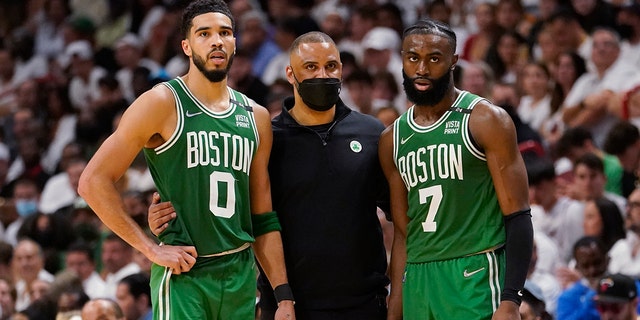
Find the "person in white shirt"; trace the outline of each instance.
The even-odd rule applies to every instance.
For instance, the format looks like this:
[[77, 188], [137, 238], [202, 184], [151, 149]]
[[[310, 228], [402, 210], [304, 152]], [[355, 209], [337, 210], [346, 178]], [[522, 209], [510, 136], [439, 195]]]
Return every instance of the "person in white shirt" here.
[[39, 203], [39, 208], [42, 213], [51, 214], [64, 207], [72, 205], [79, 196], [77, 192], [79, 178], [87, 164], [87, 160], [80, 157], [69, 159], [64, 169], [65, 171], [53, 176], [47, 180], [42, 192]]
[[[399, 89], [404, 80], [403, 76], [402, 61], [400, 55], [400, 37], [396, 31], [387, 27], [376, 27], [367, 32], [361, 43], [363, 50], [363, 59], [362, 65], [367, 67], [368, 72], [373, 75], [385, 72], [392, 74], [398, 89]], [[393, 105], [400, 110], [404, 110], [406, 100], [405, 95], [399, 94], [394, 98]]]
[[18, 242], [14, 250], [14, 255], [12, 263], [14, 271], [15, 286], [17, 294], [16, 299], [16, 310], [19, 311], [23, 310], [34, 300], [30, 292], [31, 284], [38, 280], [52, 282], [55, 277], [44, 269], [44, 257], [42, 249], [35, 241], [28, 239], [23, 239]]
[[35, 54], [50, 58], [54, 57], [63, 52], [64, 48], [64, 26], [66, 17], [70, 14], [70, 9], [67, 1], [59, 0], [55, 0], [51, 1], [46, 1], [44, 7], [44, 19], [38, 23], [36, 32], [34, 46]]
[[67, 45], [65, 49], [65, 55], [61, 56], [62, 62], [69, 65], [72, 76], [69, 83], [69, 98], [73, 107], [77, 110], [83, 110], [90, 107], [94, 101], [100, 99], [99, 80], [107, 74], [107, 71], [101, 67], [95, 65], [93, 59], [93, 50], [91, 44], [85, 40], [78, 40]]
[[0, 115], [3, 116], [9, 114], [17, 108], [17, 102], [16, 91], [18, 87], [25, 79], [21, 79], [16, 76], [16, 61], [14, 56], [9, 49], [0, 47]]
[[620, 38], [614, 30], [601, 28], [594, 31], [592, 35], [593, 42], [591, 60], [596, 69], [582, 75], [576, 82], [567, 96], [562, 107], [563, 111], [563, 121], [569, 127], [584, 126], [591, 131], [596, 146], [601, 148], [607, 133], [619, 118], [607, 111], [609, 102], [617, 93], [630, 89], [637, 74], [640, 69], [632, 65], [625, 63], [622, 59], [618, 59], [620, 55]]
[[621, 6], [617, 14], [616, 19], [618, 25], [618, 29], [622, 36], [627, 38], [626, 39], [623, 44], [623, 49], [620, 58], [625, 60], [639, 68], [640, 68], [640, 4], [634, 1], [629, 4]]
[[553, 241], [558, 248], [561, 264], [566, 265], [572, 257], [573, 244], [583, 235], [583, 216], [584, 204], [576, 200], [558, 194], [556, 181], [557, 175], [552, 161], [539, 159], [541, 160], [532, 160], [527, 162], [527, 170], [529, 182], [530, 201], [532, 202], [531, 210], [532, 216], [532, 222], [536, 233], [543, 233]]
[[82, 281], [82, 285], [85, 292], [91, 299], [106, 297], [106, 285], [103, 279], [99, 275], [96, 270], [96, 265], [94, 259], [94, 253], [90, 246], [82, 243], [72, 244], [68, 249], [65, 259], [66, 268], [75, 272]]
[[127, 33], [114, 44], [115, 56], [117, 62], [120, 68], [115, 75], [126, 100], [131, 102], [135, 99], [135, 95], [133, 91], [132, 81], [133, 77], [133, 71], [136, 67], [141, 66], [145, 67], [150, 70], [152, 77], [159, 76], [163, 71], [161, 66], [156, 62], [143, 56], [143, 51], [142, 42], [137, 35], [131, 33]]
[[631, 277], [640, 278], [640, 189], [636, 189], [628, 196], [626, 218], [626, 237], [617, 241], [609, 251], [610, 262], [608, 269], [610, 273], [622, 273]]
[[551, 109], [551, 102], [550, 85], [551, 75], [546, 65], [542, 63], [531, 62], [524, 66], [521, 76], [522, 89], [525, 95], [521, 99], [517, 111], [519, 116], [523, 122], [527, 123], [530, 127], [538, 132], [541, 132], [543, 124], [550, 118], [553, 112]]
[[15, 247], [18, 242], [18, 233], [22, 226], [26, 218], [36, 214], [38, 211], [38, 205], [41, 194], [41, 192], [36, 182], [28, 179], [18, 179], [13, 187], [12, 199], [18, 216], [14, 221], [7, 225], [3, 240]]
[[123, 278], [129, 275], [140, 272], [140, 268], [133, 260], [133, 248], [126, 242], [119, 237], [114, 233], [110, 233], [104, 240], [102, 246], [102, 256], [101, 256], [105, 274], [104, 279], [106, 285], [105, 294], [107, 298], [115, 299], [116, 297], [117, 285]]
[[546, 311], [555, 316], [557, 304], [557, 300], [562, 291], [562, 288], [559, 281], [555, 276], [555, 270], [546, 270], [544, 265], [545, 261], [540, 260], [547, 256], [548, 259], [549, 253], [553, 253], [558, 254], [554, 243], [543, 233], [534, 233], [534, 248], [531, 261], [528, 272], [526, 282], [532, 283], [539, 287], [541, 296], [546, 302]]

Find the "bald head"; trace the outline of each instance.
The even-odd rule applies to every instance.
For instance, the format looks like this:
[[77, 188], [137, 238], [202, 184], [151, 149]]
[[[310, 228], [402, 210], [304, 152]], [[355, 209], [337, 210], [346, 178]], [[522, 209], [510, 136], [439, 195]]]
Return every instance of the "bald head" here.
[[83, 320], [123, 320], [125, 319], [122, 311], [119, 306], [115, 301], [108, 299], [94, 299], [89, 301], [84, 305], [82, 309], [81, 314]]

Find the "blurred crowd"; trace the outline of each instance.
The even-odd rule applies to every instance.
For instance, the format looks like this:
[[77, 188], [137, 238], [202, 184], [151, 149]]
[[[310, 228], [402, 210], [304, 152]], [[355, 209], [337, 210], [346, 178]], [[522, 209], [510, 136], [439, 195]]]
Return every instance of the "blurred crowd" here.
[[[228, 2], [236, 21], [237, 50], [228, 77], [230, 85], [266, 107], [275, 116], [280, 112], [282, 99], [292, 94], [292, 83], [285, 77], [289, 46], [298, 35], [317, 29], [330, 35], [340, 48], [343, 71], [341, 98], [351, 108], [378, 118], [386, 127], [410, 106], [402, 89], [401, 39], [403, 28], [425, 16], [445, 22], [456, 30], [458, 61], [455, 71], [456, 87], [485, 97], [511, 115], [517, 130], [519, 146], [527, 165], [536, 246], [528, 280], [540, 288], [547, 315], [562, 319], [588, 319], [595, 306], [581, 303], [604, 274], [618, 272], [640, 278], [640, 193], [637, 189], [640, 149], [640, 2], [626, 0], [232, 0]], [[79, 176], [94, 151], [118, 123], [119, 116], [135, 98], [158, 83], [185, 74], [189, 63], [180, 46], [179, 19], [188, 0], [30, 0], [0, 2], [0, 253], [0, 319], [72, 319], [89, 298], [108, 298], [117, 301], [127, 320], [139, 319], [149, 313], [148, 260], [106, 229], [76, 191]], [[147, 210], [154, 187], [143, 157], [137, 158], [119, 184], [128, 213], [144, 228], [147, 224]], [[390, 223], [381, 219], [389, 245]]]

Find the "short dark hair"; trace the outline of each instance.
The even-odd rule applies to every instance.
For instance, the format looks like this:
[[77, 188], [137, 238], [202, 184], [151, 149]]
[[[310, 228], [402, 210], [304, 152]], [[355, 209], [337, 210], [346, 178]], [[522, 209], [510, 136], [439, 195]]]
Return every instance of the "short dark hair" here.
[[604, 151], [610, 154], [619, 155], [625, 152], [627, 148], [628, 148], [637, 142], [640, 138], [640, 132], [636, 126], [627, 121], [620, 121], [613, 126], [608, 133], [604, 145]]
[[403, 41], [407, 36], [416, 34], [425, 35], [430, 34], [444, 37], [449, 39], [449, 43], [451, 47], [453, 52], [455, 52], [457, 44], [457, 37], [455, 33], [448, 24], [435, 20], [426, 18], [428, 19], [422, 19], [418, 21], [414, 24], [405, 29], [403, 33]]
[[555, 167], [553, 161], [545, 158], [532, 158], [525, 161], [529, 185], [535, 186], [539, 184], [544, 181], [550, 181], [554, 180], [556, 176]]
[[590, 152], [588, 152], [581, 156], [577, 159], [576, 160], [574, 164], [574, 170], [581, 164], [592, 170], [595, 170], [599, 172], [604, 174], [604, 164], [602, 160], [596, 155]]
[[1, 241], [0, 239], [0, 264], [4, 265], [8, 265], [10, 264], [13, 257], [13, 246], [7, 242], [5, 241]]
[[571, 148], [578, 147], [582, 147], [586, 141], [593, 141], [593, 137], [590, 131], [583, 127], [579, 126], [577, 127], [569, 128], [564, 132], [556, 144], [556, 151], [559, 156], [566, 156], [570, 152]]
[[219, 0], [198, 0], [189, 4], [184, 10], [182, 18], [181, 27], [181, 32], [185, 38], [187, 37], [191, 28], [193, 24], [192, 22], [194, 18], [199, 15], [211, 12], [224, 14], [231, 20], [232, 26], [233, 31], [235, 32], [235, 21], [229, 8], [225, 1]]
[[74, 252], [85, 254], [92, 263], [95, 263], [94, 251], [92, 247], [88, 244], [84, 242], [75, 242], [70, 245], [67, 250], [67, 254]]
[[129, 291], [132, 296], [137, 300], [140, 296], [145, 295], [149, 298], [148, 301], [150, 307], [151, 305], [151, 291], [149, 282], [150, 280], [146, 274], [142, 273], [136, 273], [125, 277], [121, 280], [120, 280], [119, 284], [123, 284], [127, 285]]
[[598, 249], [603, 255], [606, 255], [608, 251], [605, 245], [598, 237], [592, 236], [583, 236], [583, 237], [579, 239], [574, 243], [573, 250], [573, 255], [575, 258], [575, 254], [579, 248], [588, 247], [586, 248], [594, 247]]
[[322, 32], [317, 31], [313, 31], [304, 34], [295, 39], [291, 45], [289, 52], [290, 54], [297, 50], [301, 44], [306, 43], [329, 43], [335, 45], [335, 43], [332, 38], [328, 35]]

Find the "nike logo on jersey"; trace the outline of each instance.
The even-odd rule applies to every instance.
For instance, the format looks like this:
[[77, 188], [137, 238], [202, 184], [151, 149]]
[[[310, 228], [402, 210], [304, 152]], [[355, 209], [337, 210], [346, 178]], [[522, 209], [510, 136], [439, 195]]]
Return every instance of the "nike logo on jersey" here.
[[200, 112], [190, 113], [187, 109], [186, 114], [187, 117], [192, 117], [196, 116], [200, 114], [202, 114], [202, 112]]
[[480, 269], [469, 272], [465, 269], [463, 273], [463, 276], [466, 278], [470, 277], [479, 272], [480, 272], [486, 268], [484, 267], [480, 268]]
[[405, 143], [415, 135], [415, 133], [412, 133], [411, 135], [405, 138], [402, 138], [400, 142], [401, 145], [405, 144]]

